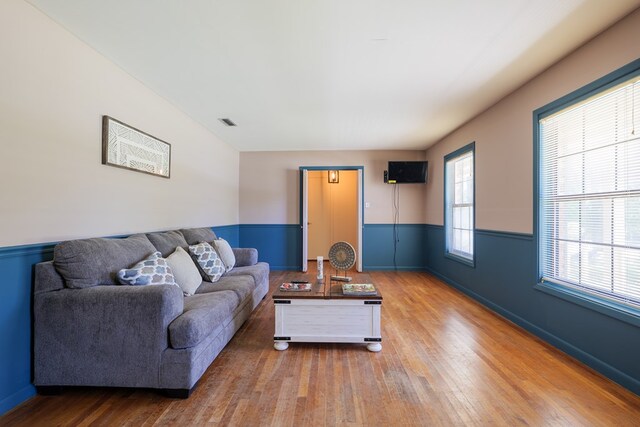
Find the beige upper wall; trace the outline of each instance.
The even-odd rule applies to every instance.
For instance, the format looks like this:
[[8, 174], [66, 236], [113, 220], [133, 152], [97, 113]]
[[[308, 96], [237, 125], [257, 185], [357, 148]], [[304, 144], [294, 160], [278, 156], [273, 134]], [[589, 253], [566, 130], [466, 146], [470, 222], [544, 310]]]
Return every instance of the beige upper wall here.
[[[0, 246], [47, 242], [80, 237], [126, 234], [179, 227], [236, 224], [238, 220], [238, 181], [239, 153], [219, 140], [211, 133], [24, 1], [20, 0], [3, 0], [0, 4], [0, 143]], [[166, 179], [101, 165], [101, 116], [107, 114], [172, 144], [171, 179]]]
[[615, 25], [528, 83], [427, 150], [426, 157], [429, 162], [431, 180], [427, 186], [426, 205], [426, 223], [443, 225], [443, 156], [471, 142], [476, 141], [476, 227], [480, 229], [533, 233], [533, 111], [603, 76], [640, 57], [640, 10], [637, 10]]
[[[364, 166], [364, 201], [370, 203], [370, 207], [364, 209], [364, 222], [369, 224], [374, 223], [393, 223], [392, 192], [393, 185], [383, 184], [383, 174], [389, 160], [424, 160], [425, 151], [308, 151], [286, 152], [244, 152], [240, 154], [240, 224], [298, 224], [300, 216], [299, 207], [299, 166]], [[424, 223], [425, 186], [420, 184], [400, 184], [400, 223]]]

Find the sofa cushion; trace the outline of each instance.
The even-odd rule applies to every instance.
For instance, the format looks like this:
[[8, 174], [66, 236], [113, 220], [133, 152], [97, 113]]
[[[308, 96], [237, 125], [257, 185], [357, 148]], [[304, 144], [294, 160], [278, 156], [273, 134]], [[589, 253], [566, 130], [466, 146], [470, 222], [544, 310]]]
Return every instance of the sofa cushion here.
[[167, 258], [167, 262], [171, 268], [178, 286], [183, 290], [184, 295], [190, 296], [194, 294], [202, 282], [202, 278], [200, 272], [191, 257], [182, 247], [178, 246], [174, 252]]
[[237, 267], [228, 272], [223, 275], [223, 277], [231, 277], [241, 275], [251, 275], [255, 281], [255, 285], [258, 286], [266, 281], [268, 284], [269, 276], [269, 264], [262, 262], [255, 264], [256, 265], [241, 267]]
[[178, 349], [189, 348], [197, 345], [211, 333], [223, 325], [239, 304], [239, 300], [235, 293], [231, 291], [222, 291], [202, 294], [185, 297], [184, 302], [184, 312], [173, 321], [169, 326], [169, 335], [171, 347]]
[[188, 244], [181, 232], [174, 230], [172, 231], [150, 233], [146, 234], [147, 237], [157, 250], [161, 252], [162, 256], [166, 258], [174, 252], [177, 247], [187, 248]]
[[220, 278], [225, 271], [225, 266], [215, 250], [208, 242], [203, 242], [198, 244], [189, 246], [189, 252], [199, 268], [203, 278], [208, 281], [215, 282]]
[[57, 244], [54, 249], [54, 266], [65, 281], [65, 285], [69, 288], [85, 288], [100, 285], [118, 285], [116, 275], [122, 268], [127, 268], [137, 261], [145, 259], [155, 252], [155, 248], [144, 234], [136, 234], [124, 239], [114, 238], [97, 238], [67, 241]]
[[256, 287], [253, 277], [249, 275], [239, 275], [235, 276], [223, 276], [215, 283], [204, 281], [200, 284], [196, 293], [199, 294], [206, 293], [229, 290], [234, 292], [238, 297], [242, 301], [254, 291]]
[[249, 266], [254, 265], [258, 262], [258, 253], [257, 249], [253, 248], [233, 248], [234, 255], [235, 259], [235, 267], [245, 266]]
[[225, 266], [225, 271], [227, 272], [231, 270], [235, 265], [235, 256], [233, 251], [228, 242], [221, 238], [212, 241], [213, 245]]
[[215, 234], [211, 229], [206, 227], [201, 228], [181, 229], [180, 231], [189, 245], [194, 245], [198, 243], [205, 242], [211, 242], [217, 238]]
[[148, 258], [137, 263], [129, 268], [121, 269], [117, 274], [118, 280], [121, 284], [137, 286], [146, 285], [161, 285], [165, 284], [177, 286], [171, 267], [167, 263], [166, 259], [162, 257], [160, 252], [157, 251]]

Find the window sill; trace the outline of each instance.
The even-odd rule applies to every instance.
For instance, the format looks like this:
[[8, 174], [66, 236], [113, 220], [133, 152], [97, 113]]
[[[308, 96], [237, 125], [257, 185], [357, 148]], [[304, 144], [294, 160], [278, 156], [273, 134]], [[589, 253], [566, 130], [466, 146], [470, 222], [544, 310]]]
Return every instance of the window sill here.
[[547, 282], [542, 282], [535, 285], [534, 289], [538, 290], [600, 313], [632, 325], [640, 328], [640, 310], [610, 301], [559, 285]]
[[451, 252], [445, 252], [444, 257], [456, 261], [471, 267], [475, 267], [475, 260], [466, 258]]

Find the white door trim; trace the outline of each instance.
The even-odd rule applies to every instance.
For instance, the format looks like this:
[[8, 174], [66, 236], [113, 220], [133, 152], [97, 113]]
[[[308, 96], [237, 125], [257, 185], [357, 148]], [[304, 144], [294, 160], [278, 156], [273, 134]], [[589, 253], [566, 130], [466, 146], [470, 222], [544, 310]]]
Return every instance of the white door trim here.
[[302, 169], [302, 222], [301, 226], [302, 230], [302, 271], [307, 273], [308, 267], [308, 197], [308, 169]]
[[358, 272], [362, 272], [362, 254], [363, 216], [363, 172], [362, 168], [357, 170], [358, 175], [357, 184], [357, 209], [358, 213], [357, 228], [358, 226], [357, 235], [357, 246], [356, 250], [357, 256], [357, 261], [356, 268]]

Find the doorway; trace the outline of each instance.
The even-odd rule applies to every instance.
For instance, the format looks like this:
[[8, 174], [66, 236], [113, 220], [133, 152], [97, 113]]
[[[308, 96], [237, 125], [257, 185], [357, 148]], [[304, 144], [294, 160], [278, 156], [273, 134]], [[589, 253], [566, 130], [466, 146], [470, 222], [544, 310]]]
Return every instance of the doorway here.
[[[302, 240], [302, 271], [307, 271], [309, 259], [315, 261], [318, 255], [327, 259], [329, 250], [332, 244], [339, 241], [345, 241], [349, 243], [355, 248], [357, 257], [356, 266], [357, 271], [362, 271], [362, 227], [363, 219], [362, 202], [363, 192], [362, 167], [301, 167], [301, 216]], [[329, 171], [337, 172], [337, 177], [333, 172], [330, 180], [338, 182], [330, 182]]]

